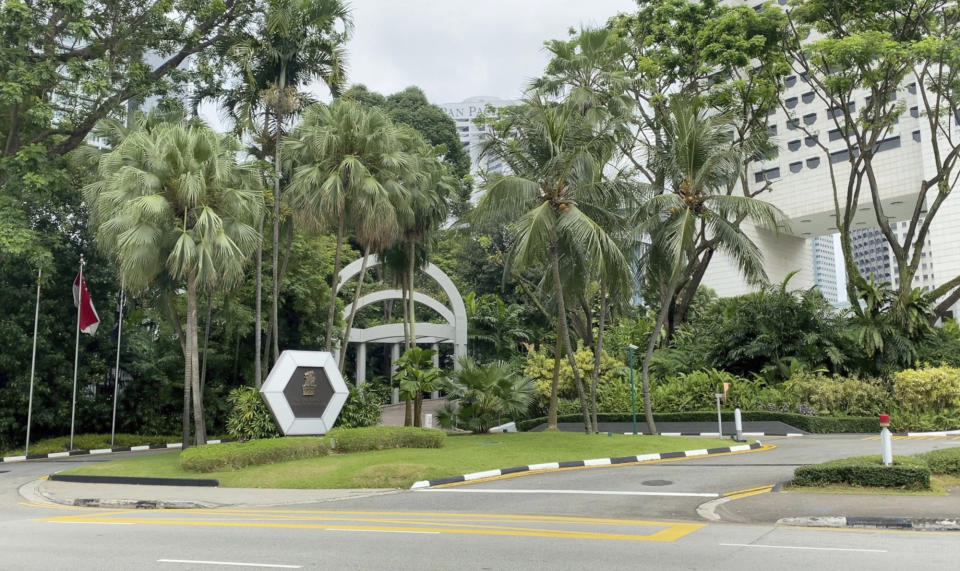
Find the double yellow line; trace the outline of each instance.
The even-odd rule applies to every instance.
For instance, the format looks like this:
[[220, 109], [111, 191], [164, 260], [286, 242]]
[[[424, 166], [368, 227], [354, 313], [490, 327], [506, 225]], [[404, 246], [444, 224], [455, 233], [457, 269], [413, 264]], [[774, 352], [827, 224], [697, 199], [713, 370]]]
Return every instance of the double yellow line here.
[[733, 491], [724, 493], [722, 497], [734, 499], [737, 499], [770, 492], [776, 486], [773, 484], [768, 484], [766, 485]]

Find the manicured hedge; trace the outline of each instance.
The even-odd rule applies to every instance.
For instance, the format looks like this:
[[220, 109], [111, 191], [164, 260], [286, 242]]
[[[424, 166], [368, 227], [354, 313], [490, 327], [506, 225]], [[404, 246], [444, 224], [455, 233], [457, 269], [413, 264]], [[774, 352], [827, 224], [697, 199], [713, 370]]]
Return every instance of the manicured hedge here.
[[329, 453], [329, 445], [323, 437], [282, 437], [195, 447], [182, 451], [180, 455], [180, 465], [184, 470], [201, 473], [229, 470], [235, 470], [249, 466], [274, 463], [311, 457], [324, 456]]
[[940, 475], [942, 474], [949, 475], [960, 476], [960, 447], [937, 450], [916, 455], [916, 457], [926, 462], [930, 469], [931, 473]]
[[[744, 421], [779, 421], [804, 431], [812, 433], [879, 433], [880, 427], [877, 419], [873, 417], [826, 417], [763, 411], [752, 411], [741, 414]], [[717, 416], [715, 411], [702, 411], [698, 412], [672, 413], [653, 413], [656, 422], [716, 422]], [[632, 413], [604, 413], [598, 415], [598, 422], [632, 422]], [[517, 422], [518, 431], [529, 431], [547, 422], [546, 416]], [[582, 415], [563, 415], [558, 417], [558, 422], [582, 422]], [[722, 412], [722, 419], [726, 422], [733, 422], [733, 412]], [[637, 418], [639, 423], [645, 421], [641, 412]]]
[[371, 427], [331, 430], [328, 434], [332, 447], [338, 452], [344, 453], [397, 448], [442, 448], [447, 434], [440, 430], [410, 427], [377, 426]]
[[863, 486], [914, 489], [929, 489], [931, 470], [922, 459], [911, 457], [895, 457], [893, 466], [882, 466], [881, 456], [863, 456], [837, 460], [815, 465], [801, 466], [794, 471], [793, 486], [822, 486], [832, 484], [845, 484], [859, 487]]

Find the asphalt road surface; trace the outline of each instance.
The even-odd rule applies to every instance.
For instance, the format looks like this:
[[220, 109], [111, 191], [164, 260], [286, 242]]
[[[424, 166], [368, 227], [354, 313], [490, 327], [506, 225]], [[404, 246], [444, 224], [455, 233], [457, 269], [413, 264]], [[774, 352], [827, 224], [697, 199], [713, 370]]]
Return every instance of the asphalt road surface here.
[[[768, 439], [777, 448], [760, 452], [632, 466], [566, 470], [424, 491], [404, 491], [375, 497], [274, 508], [163, 511], [74, 508], [27, 503], [17, 492], [19, 486], [74, 463], [103, 459], [81, 457], [0, 466], [0, 516], [0, 568], [5, 569], [403, 569], [707, 569], [711, 570], [812, 569], [957, 569], [960, 565], [960, 533], [829, 530], [707, 522], [696, 514], [699, 505], [732, 491], [753, 494], [789, 477], [796, 465], [876, 451], [878, 443], [859, 436]], [[960, 444], [960, 439], [896, 441], [898, 455]]]

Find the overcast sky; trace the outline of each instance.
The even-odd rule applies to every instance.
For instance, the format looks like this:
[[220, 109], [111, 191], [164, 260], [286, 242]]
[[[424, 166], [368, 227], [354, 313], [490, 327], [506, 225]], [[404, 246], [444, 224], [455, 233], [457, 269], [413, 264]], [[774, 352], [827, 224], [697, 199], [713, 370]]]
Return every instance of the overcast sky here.
[[355, 29], [354, 36], [347, 46], [349, 61], [349, 83], [362, 83], [373, 90], [387, 95], [414, 84], [422, 88], [432, 103], [456, 102], [472, 96], [487, 95], [510, 99], [519, 97], [528, 81], [540, 73], [549, 58], [542, 45], [545, 40], [566, 38], [569, 27], [605, 23], [609, 17], [619, 12], [631, 11], [635, 6], [634, 0], [351, 0]]

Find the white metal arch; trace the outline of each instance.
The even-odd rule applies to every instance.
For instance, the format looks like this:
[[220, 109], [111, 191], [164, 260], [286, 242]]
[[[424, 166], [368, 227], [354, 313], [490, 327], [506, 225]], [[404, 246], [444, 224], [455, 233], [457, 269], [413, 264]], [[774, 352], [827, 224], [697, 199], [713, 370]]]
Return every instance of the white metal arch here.
[[[438, 300], [422, 292], [414, 291], [414, 302], [426, 305], [437, 312], [446, 320], [448, 324], [423, 323], [415, 323], [416, 343], [450, 343], [454, 345], [455, 368], [459, 369], [460, 358], [466, 355], [468, 324], [464, 302], [460, 293], [450, 278], [440, 268], [429, 262], [421, 271], [436, 282], [448, 299], [449, 307]], [[364, 355], [360, 359], [365, 359], [365, 344], [369, 342], [398, 344], [404, 341], [403, 323], [394, 323], [375, 326], [364, 329], [352, 328], [349, 337], [344, 343], [360, 343], [358, 355]], [[358, 309], [367, 305], [381, 301], [402, 299], [402, 291], [395, 289], [372, 292], [358, 299]], [[345, 266], [338, 274], [336, 289], [338, 293], [343, 285], [359, 274], [363, 264], [363, 257]], [[372, 268], [382, 263], [375, 254], [367, 259], [367, 267]], [[366, 368], [358, 362], [357, 379], [361, 383]], [[349, 307], [344, 310], [343, 317], [349, 317]], [[396, 354], [397, 345], [393, 345]]]

